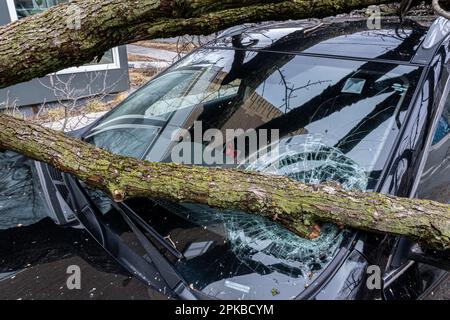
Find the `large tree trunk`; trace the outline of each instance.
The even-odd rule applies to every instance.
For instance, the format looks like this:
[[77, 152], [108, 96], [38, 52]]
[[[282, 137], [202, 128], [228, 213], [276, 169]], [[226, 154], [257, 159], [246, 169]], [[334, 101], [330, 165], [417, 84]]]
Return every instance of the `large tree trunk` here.
[[[241, 23], [269, 20], [282, 20], [314, 17], [318, 18], [369, 6], [370, 5], [392, 2], [392, 0], [359, 0], [355, 1], [341, 0], [229, 0], [225, 1], [207, 0], [186, 0], [182, 1], [168, 0], [75, 0], [70, 3], [56, 6], [43, 13], [25, 18], [0, 28], [0, 88], [22, 82], [73, 66], [79, 66], [91, 61], [113, 47], [144, 39], [159, 38], [188, 34], [208, 34]], [[76, 28], [78, 21], [81, 28]], [[76, 15], [80, 12], [79, 21]]]
[[278, 222], [299, 235], [313, 237], [318, 235], [317, 222], [327, 221], [359, 229], [405, 236], [421, 242], [427, 246], [436, 249], [450, 249], [450, 205], [424, 200], [403, 199], [381, 194], [347, 191], [337, 186], [325, 185], [306, 185], [288, 178], [246, 171], [192, 166], [164, 163], [152, 163], [112, 154], [104, 150], [46, 128], [4, 115], [0, 115], [0, 147], [16, 151], [33, 159], [51, 164], [60, 170], [75, 175], [92, 187], [103, 190], [117, 201], [121, 201], [135, 197], [153, 197], [180, 202], [194, 202], [218, 208], [242, 210], [249, 213], [261, 215]]
[[[237, 209], [276, 220], [295, 233], [313, 238], [318, 234], [317, 222], [327, 221], [359, 229], [405, 236], [421, 242], [434, 249], [448, 249], [450, 245], [450, 206], [430, 201], [405, 199], [385, 195], [347, 191], [335, 186], [315, 186], [302, 184], [288, 178], [236, 170], [218, 169], [162, 163], [150, 163], [116, 155], [51, 130], [0, 114], [0, 147], [16, 151], [36, 160], [46, 162], [65, 172], [75, 175], [92, 187], [102, 189], [118, 202], [133, 197], [156, 197], [174, 201], [195, 202], [226, 209]], [[69, 67], [87, 63], [112, 47], [144, 39], [190, 34], [207, 34], [239, 23], [327, 16], [374, 4], [393, 2], [388, 0], [297, 0], [293, 1], [271, 0], [186, 0], [182, 1], [160, 0], [76, 0], [70, 4], [57, 6], [44, 13], [15, 22], [0, 28], [0, 87], [5, 87]], [[75, 21], [70, 21], [74, 12], [80, 12], [81, 28], [69, 28]]]

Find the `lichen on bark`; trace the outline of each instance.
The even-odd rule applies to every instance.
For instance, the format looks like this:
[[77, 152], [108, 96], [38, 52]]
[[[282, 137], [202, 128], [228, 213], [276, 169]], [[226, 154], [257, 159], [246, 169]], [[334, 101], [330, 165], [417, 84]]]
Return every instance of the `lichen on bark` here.
[[90, 186], [104, 191], [117, 201], [122, 201], [136, 197], [150, 197], [179, 202], [190, 202], [209, 205], [216, 208], [241, 210], [250, 214], [257, 214], [273, 220], [299, 235], [313, 237], [318, 235], [317, 222], [330, 222], [362, 230], [385, 233], [407, 237], [420, 242], [433, 249], [445, 250], [450, 248], [450, 205], [435, 202], [427, 200], [408, 199], [375, 193], [346, 190], [336, 185], [309, 185], [281, 176], [272, 175], [251, 171], [193, 166], [170, 163], [153, 163], [117, 155], [58, 132], [2, 114], [0, 114], [0, 147], [18, 152], [36, 160], [48, 163], [60, 170], [76, 176]]
[[[76, 0], [66, 4], [61, 4], [51, 8], [44, 13], [33, 15], [0, 27], [0, 89], [70, 67], [85, 65], [113, 47], [145, 39], [160, 38], [188, 34], [209, 34], [237, 24], [270, 20], [298, 19], [312, 17], [318, 18], [345, 12], [370, 5], [392, 2], [388, 0], [361, 0], [355, 1], [333, 0], [244, 0], [237, 1], [189, 0], [178, 1], [171, 0]], [[68, 10], [69, 6], [78, 6], [80, 28], [74, 28], [71, 22], [73, 12]]]

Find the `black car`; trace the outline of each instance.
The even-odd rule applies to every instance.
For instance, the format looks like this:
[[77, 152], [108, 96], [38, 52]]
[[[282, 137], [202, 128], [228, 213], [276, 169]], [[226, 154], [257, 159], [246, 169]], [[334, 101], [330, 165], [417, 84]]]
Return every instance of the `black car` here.
[[[188, 55], [134, 93], [118, 106], [93, 124], [71, 134], [115, 153], [153, 161], [173, 162], [177, 141], [172, 138], [180, 131], [195, 135], [195, 123], [201, 123], [201, 136], [211, 128], [223, 132], [232, 129], [278, 132], [280, 155], [229, 166], [280, 174], [309, 183], [337, 182], [347, 188], [429, 199], [450, 203], [450, 135], [449, 60], [450, 36], [447, 32], [450, 22], [442, 18], [427, 26], [426, 21], [386, 18], [381, 21], [381, 29], [370, 29], [365, 19], [290, 22], [234, 27]], [[321, 225], [321, 235], [315, 240], [304, 239], [288, 231], [273, 221], [238, 211], [214, 209], [204, 205], [170, 202], [159, 199], [135, 199], [116, 204], [98, 190], [92, 190], [76, 179], [45, 164], [36, 163], [32, 170], [41, 182], [35, 187], [41, 193], [55, 223], [65, 228], [85, 228], [111, 256], [149, 286], [171, 298], [190, 299], [420, 299], [447, 277], [449, 262], [443, 257], [405, 238], [354, 231], [327, 224]], [[226, 141], [216, 142], [215, 151], [225, 158], [236, 157], [237, 151]], [[188, 147], [204, 149], [212, 141], [187, 141]], [[183, 160], [195, 157], [194, 153], [183, 154]]]

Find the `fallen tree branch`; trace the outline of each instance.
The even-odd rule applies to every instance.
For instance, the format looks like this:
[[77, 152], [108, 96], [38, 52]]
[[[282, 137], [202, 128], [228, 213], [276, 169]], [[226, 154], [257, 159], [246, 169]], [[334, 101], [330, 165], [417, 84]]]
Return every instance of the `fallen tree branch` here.
[[450, 19], [450, 13], [442, 8], [439, 3], [439, 0], [433, 0], [432, 3], [433, 10], [435, 11], [437, 15], [439, 15], [447, 19]]
[[[229, 0], [225, 1], [205, 0], [186, 0], [182, 1], [164, 0], [77, 0], [53, 7], [41, 14], [37, 14], [0, 27], [0, 89], [69, 67], [85, 65], [113, 47], [141, 40], [188, 34], [194, 35], [207, 34], [241, 23], [274, 20], [299, 19], [312, 17], [319, 18], [379, 4], [395, 2], [391, 0], [361, 0], [357, 1], [337, 0], [330, 1], [322, 0]], [[80, 28], [74, 26], [74, 13], [79, 14], [78, 21]]]
[[273, 219], [295, 233], [313, 238], [319, 234], [315, 223], [326, 221], [358, 229], [376, 232], [381, 232], [408, 237], [434, 249], [444, 250], [450, 248], [450, 205], [443, 204], [427, 200], [408, 199], [373, 193], [348, 191], [336, 186], [326, 185], [307, 185], [285, 177], [263, 174], [255, 172], [164, 163], [152, 163], [113, 154], [94, 146], [52, 130], [5, 115], [0, 113], [0, 147], [18, 152], [36, 160], [48, 163], [64, 172], [75, 175], [91, 187], [101, 189], [118, 202], [135, 197], [151, 197], [180, 202], [194, 202], [224, 209], [236, 209]]

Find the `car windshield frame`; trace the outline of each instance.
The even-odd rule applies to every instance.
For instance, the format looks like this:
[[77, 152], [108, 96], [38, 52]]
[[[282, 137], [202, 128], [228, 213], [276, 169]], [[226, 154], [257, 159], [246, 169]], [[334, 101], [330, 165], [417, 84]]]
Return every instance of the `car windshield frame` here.
[[[423, 70], [423, 68], [419, 66], [407, 66], [402, 63], [382, 62], [372, 62], [368, 60], [361, 61], [352, 59], [351, 62], [366, 63], [373, 63], [374, 65], [391, 64], [401, 68], [404, 67], [417, 70], [417, 74], [414, 79], [418, 82]], [[407, 89], [408, 95], [402, 103], [404, 103], [401, 107], [403, 111], [403, 115], [395, 120], [400, 122], [404, 120], [412, 102], [415, 89], [411, 87]], [[188, 68], [192, 66], [185, 62], [196, 52], [190, 54], [169, 68], [149, 83], [150, 84], [154, 81], [163, 77], [177, 69], [181, 64]], [[92, 134], [92, 128], [95, 128], [114, 113], [114, 109], [106, 114], [92, 125], [90, 127], [86, 134], [83, 135], [83, 138], [89, 138]], [[339, 63], [343, 61], [338, 58], [334, 57], [315, 56], [299, 54], [289, 54], [289, 56], [296, 56], [320, 59], [325, 59]], [[327, 268], [337, 255], [339, 251], [349, 244], [348, 241], [342, 241], [342, 246], [338, 247], [341, 249], [335, 252], [333, 258], [321, 271], [323, 274]], [[140, 158], [144, 159], [154, 146], [153, 142], [148, 146], [143, 154]], [[116, 109], [124, 105], [138, 93], [134, 93], [119, 105]], [[383, 149], [389, 156], [395, 141], [392, 141], [388, 151], [385, 146]], [[399, 127], [394, 135], [395, 139], [399, 136], [400, 126]], [[170, 121], [174, 115], [174, 111], [166, 119], [166, 121]], [[202, 51], [217, 51], [217, 49], [205, 49]], [[249, 50], [248, 52], [252, 52], [257, 55], [256, 51]], [[384, 160], [384, 164], [387, 161], [388, 157], [387, 155]], [[238, 51], [236, 50], [227, 50], [228, 51]], [[352, 89], [356, 91], [360, 89]], [[266, 53], [269, 54], [273, 55], [273, 53]], [[297, 294], [302, 294], [302, 291]], [[281, 55], [283, 53], [276, 53]], [[223, 48], [218, 51], [224, 50]], [[384, 165], [382, 165], [383, 169]]]

